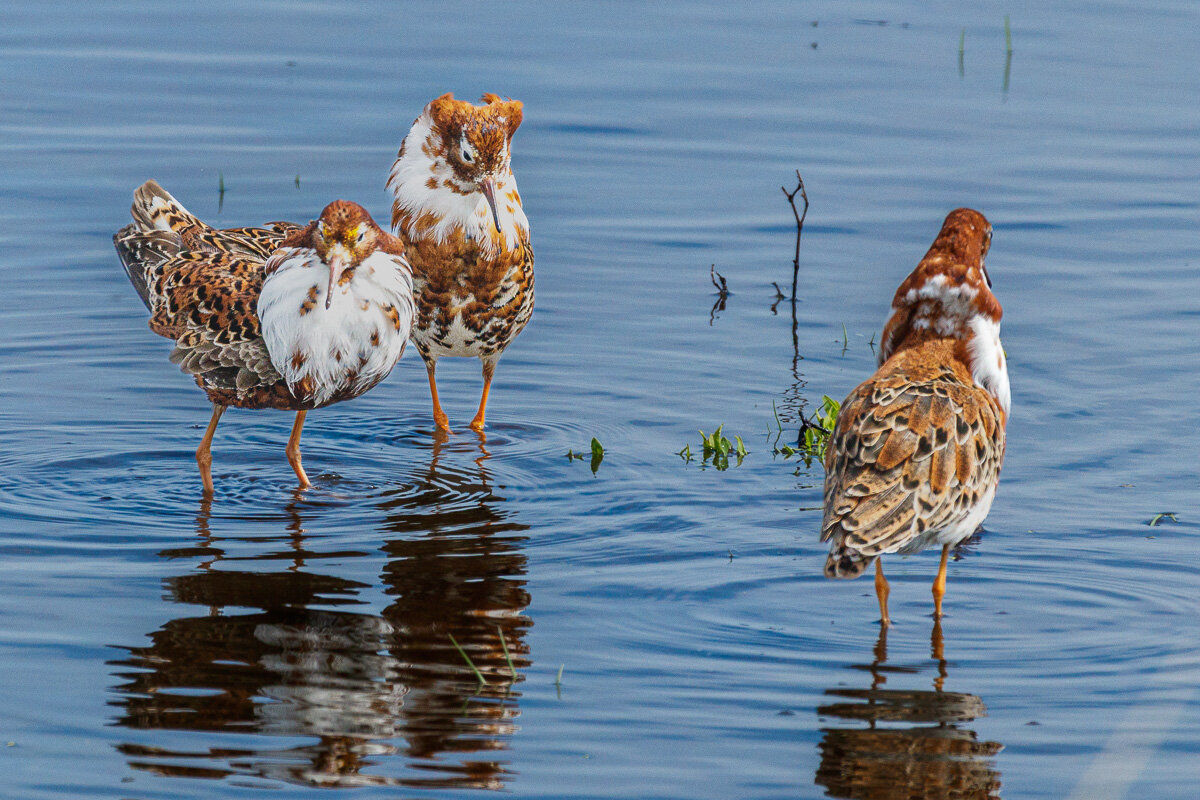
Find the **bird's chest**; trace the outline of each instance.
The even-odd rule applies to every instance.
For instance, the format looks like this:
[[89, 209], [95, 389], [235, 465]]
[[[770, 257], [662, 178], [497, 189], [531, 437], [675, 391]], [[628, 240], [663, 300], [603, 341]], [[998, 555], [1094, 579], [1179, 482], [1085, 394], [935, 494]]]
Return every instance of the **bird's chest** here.
[[386, 377], [403, 352], [410, 331], [413, 312], [411, 301], [402, 292], [368, 280], [356, 280], [349, 285], [335, 286], [329, 308], [325, 304], [325, 288], [315, 270], [304, 281], [293, 279], [270, 294], [265, 286], [260, 307], [264, 338], [272, 362], [296, 397], [320, 406], [362, 394]]
[[414, 282], [418, 314], [412, 337], [425, 354], [454, 356], [473, 356], [486, 355], [503, 349], [527, 322], [532, 309], [532, 274], [521, 251], [505, 251], [493, 256], [482, 253], [473, 245], [449, 252], [442, 251], [437, 259], [426, 259], [414, 264], [416, 275]]

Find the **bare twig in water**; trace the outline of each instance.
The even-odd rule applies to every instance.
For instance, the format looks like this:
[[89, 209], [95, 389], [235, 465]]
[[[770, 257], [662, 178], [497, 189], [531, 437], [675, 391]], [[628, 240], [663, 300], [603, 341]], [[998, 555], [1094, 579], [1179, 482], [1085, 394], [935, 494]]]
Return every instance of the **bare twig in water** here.
[[[805, 382], [799, 370], [799, 363], [803, 358], [799, 351], [798, 321], [797, 302], [799, 262], [799, 251], [804, 223], [809, 207], [809, 202], [801, 174], [796, 169], [797, 187], [790, 192], [784, 187], [780, 187], [792, 208], [796, 224], [796, 236], [793, 263], [793, 279], [790, 299], [791, 313], [791, 328], [793, 351], [791, 370], [794, 381], [787, 394], [785, 405], [785, 414], [795, 410], [798, 415], [804, 406], [803, 389]], [[777, 295], [771, 309], [774, 314], [780, 301], [786, 298], [778, 284], [774, 284]], [[802, 199], [803, 209], [798, 208], [796, 201], [797, 195]]]
[[[809, 207], [809, 203], [802, 177], [797, 169], [796, 174], [798, 182], [797, 188], [790, 192], [785, 187], [781, 187], [793, 211], [797, 227], [793, 265], [794, 269], [791, 300], [795, 301], [797, 294], [797, 288], [799, 264], [799, 251], [804, 221]], [[795, 198], [798, 193], [801, 197], [804, 205], [802, 213], [796, 208]]]
[[717, 298], [710, 312], [710, 326], [711, 326], [717, 314], [725, 310], [727, 298], [730, 294], [727, 285], [727, 281], [720, 273], [715, 270], [715, 264], [710, 265], [710, 280], [718, 292]]
[[771, 311], [773, 315], [777, 315], [777, 307], [780, 301], [787, 298], [786, 296], [776, 282], [772, 281], [772, 285], [776, 291], [776, 295], [773, 300]]

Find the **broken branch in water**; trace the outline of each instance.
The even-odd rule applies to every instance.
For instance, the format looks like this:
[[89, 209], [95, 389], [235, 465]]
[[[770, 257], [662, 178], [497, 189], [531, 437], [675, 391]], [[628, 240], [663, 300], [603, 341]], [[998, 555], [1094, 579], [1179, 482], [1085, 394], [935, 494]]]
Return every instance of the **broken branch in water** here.
[[[798, 184], [796, 188], [790, 192], [785, 187], [781, 187], [793, 211], [797, 227], [793, 265], [793, 279], [791, 300], [796, 300], [799, 264], [799, 251], [804, 221], [809, 207], [809, 203], [802, 177], [796, 169]], [[794, 199], [798, 193], [803, 201], [803, 211], [798, 210]]]
[[726, 280], [720, 273], [715, 271], [715, 264], [710, 265], [710, 280], [719, 293], [710, 312], [710, 326], [712, 325], [717, 313], [724, 311], [729, 293]]

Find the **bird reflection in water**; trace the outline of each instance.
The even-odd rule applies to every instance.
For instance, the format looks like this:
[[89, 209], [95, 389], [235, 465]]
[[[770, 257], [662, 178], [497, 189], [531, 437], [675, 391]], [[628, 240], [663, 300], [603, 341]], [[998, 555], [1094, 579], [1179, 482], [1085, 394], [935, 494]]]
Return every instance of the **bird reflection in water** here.
[[882, 688], [890, 676], [920, 673], [920, 668], [887, 665], [887, 627], [881, 628], [871, 664], [852, 666], [870, 673], [871, 687], [863, 689], [834, 688], [825, 692], [838, 700], [818, 708], [818, 716], [867, 723], [865, 728], [824, 728], [820, 748], [821, 760], [814, 780], [832, 797], [880, 800], [896, 798], [998, 798], [1001, 782], [992, 759], [1003, 747], [996, 742], [978, 741], [975, 732], [962, 726], [987, 714], [980, 696], [943, 690], [948, 673], [940, 621], [935, 623], [931, 638], [932, 657], [938, 667], [932, 691]]
[[[288, 506], [287, 534], [250, 537], [214, 532], [208, 500], [197, 515], [197, 546], [162, 552], [162, 558], [186, 560], [197, 566], [164, 582], [169, 601], [207, 609], [206, 613], [175, 618], [150, 635], [149, 646], [124, 648], [128, 657], [113, 662], [123, 683], [116, 687], [117, 724], [131, 728], [196, 732], [226, 736], [218, 743], [186, 750], [128, 742], [118, 746], [133, 768], [161, 775], [198, 778], [254, 778], [315, 786], [387, 785], [502, 789], [511, 775], [500, 756], [516, 728], [521, 670], [530, 666], [524, 639], [531, 622], [526, 616], [524, 530], [492, 490], [483, 447], [468, 466], [439, 467], [446, 441], [435, 442], [431, 465], [411, 486], [384, 493], [379, 499], [380, 533], [362, 551], [319, 551], [305, 531], [300, 496]], [[364, 560], [379, 561], [382, 545], [381, 587], [332, 574], [321, 568], [322, 561], [352, 565], [360, 578]], [[451, 641], [451, 634], [487, 678], [482, 688]], [[379, 614], [363, 611], [383, 591], [385, 606]], [[262, 747], [268, 735], [286, 742], [275, 748]]]

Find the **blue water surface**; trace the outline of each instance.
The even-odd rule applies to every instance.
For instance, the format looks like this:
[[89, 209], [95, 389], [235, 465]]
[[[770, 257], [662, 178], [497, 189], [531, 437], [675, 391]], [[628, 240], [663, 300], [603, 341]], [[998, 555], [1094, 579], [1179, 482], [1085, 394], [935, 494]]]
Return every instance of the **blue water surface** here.
[[[1143, 3], [531, 3], [137, 2], [5, 4], [0, 35], [0, 775], [0, 797], [140, 798], [307, 797], [318, 787], [354, 787], [360, 797], [476, 797], [494, 789], [529, 798], [1190, 797], [1200, 777], [1200, 511], [1197, 251], [1200, 110], [1193, 3]], [[464, 431], [480, 390], [477, 363], [443, 361], [438, 380], [456, 435], [433, 436], [424, 369], [412, 354], [371, 394], [309, 415], [303, 448], [314, 489], [298, 493], [282, 451], [292, 419], [278, 412], [228, 413], [214, 443], [215, 498], [204, 502], [192, 456], [210, 412], [203, 395], [169, 362], [111, 248], [136, 185], [154, 177], [201, 217], [223, 226], [312, 217], [339, 196], [388, 219], [387, 173], [403, 135], [426, 102], [449, 90], [466, 99], [495, 91], [526, 103], [513, 157], [537, 252], [537, 313], [497, 369], [485, 438]], [[950, 565], [946, 620], [929, 619], [936, 553], [889, 560], [894, 628], [881, 638], [871, 583], [822, 579], [820, 468], [775, 453], [827, 394], [839, 399], [874, 369], [873, 349], [895, 287], [921, 257], [948, 211], [963, 204], [983, 210], [996, 229], [988, 266], [1001, 302], [1014, 397], [1006, 466], [986, 531]], [[750, 451], [725, 471], [675, 454], [721, 424]], [[786, 199], [800, 170], [809, 196], [794, 306], [771, 283], [790, 289], [796, 226]], [[607, 450], [598, 468], [564, 457], [596, 437]], [[709, 266], [724, 274], [733, 293], [718, 311]]]

